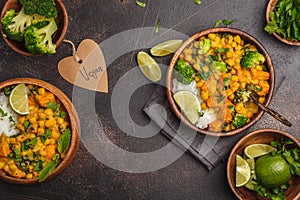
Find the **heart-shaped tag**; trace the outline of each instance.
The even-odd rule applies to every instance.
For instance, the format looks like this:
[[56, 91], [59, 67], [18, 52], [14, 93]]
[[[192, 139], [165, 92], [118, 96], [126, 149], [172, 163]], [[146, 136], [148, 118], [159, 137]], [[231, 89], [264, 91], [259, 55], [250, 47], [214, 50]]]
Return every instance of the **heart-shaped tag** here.
[[97, 43], [90, 39], [84, 39], [79, 45], [76, 52], [78, 57], [81, 59], [81, 62], [76, 61], [72, 56], [62, 59], [58, 64], [58, 70], [62, 77], [70, 83], [80, 87], [94, 91], [108, 93], [108, 82], [106, 66], [104, 56], [102, 51], [100, 47]]

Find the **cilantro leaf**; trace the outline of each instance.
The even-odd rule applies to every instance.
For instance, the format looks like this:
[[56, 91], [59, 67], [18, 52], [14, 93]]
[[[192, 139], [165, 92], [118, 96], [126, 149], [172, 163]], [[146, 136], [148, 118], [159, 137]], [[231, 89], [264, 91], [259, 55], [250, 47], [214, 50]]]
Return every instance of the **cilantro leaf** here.
[[136, 4], [140, 6], [141, 7], [145, 8], [146, 7], [146, 3], [142, 2], [138, 0], [136, 0]]
[[201, 5], [202, 4], [201, 0], [194, 0], [194, 3], [198, 5]]
[[7, 115], [7, 113], [5, 112], [0, 108], [0, 113], [2, 117], [8, 116]]
[[160, 25], [161, 24], [160, 19], [158, 19], [156, 25], [155, 29], [155, 33], [158, 33]]

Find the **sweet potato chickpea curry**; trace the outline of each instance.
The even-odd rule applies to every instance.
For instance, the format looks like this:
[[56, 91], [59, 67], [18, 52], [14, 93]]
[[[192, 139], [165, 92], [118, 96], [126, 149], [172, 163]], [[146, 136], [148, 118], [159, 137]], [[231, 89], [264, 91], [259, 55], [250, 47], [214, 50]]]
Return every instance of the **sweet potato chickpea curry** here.
[[266, 100], [266, 96], [269, 92], [270, 88], [269, 80], [270, 76], [268, 69], [265, 63], [265, 57], [260, 53], [254, 45], [245, 41], [238, 35], [233, 35], [225, 33], [211, 33], [206, 36], [204, 36], [193, 42], [181, 53], [175, 67], [175, 77], [181, 82], [189, 85], [192, 81], [196, 81], [196, 86], [199, 91], [199, 95], [202, 100], [201, 107], [202, 110], [213, 109], [215, 114], [215, 120], [209, 124], [209, 130], [213, 132], [219, 132], [223, 131], [227, 132], [241, 127], [248, 123], [258, 111], [258, 106], [248, 100], [248, 96], [250, 92], [255, 92], [258, 96], [258, 101], [263, 104]]
[[71, 136], [69, 119], [60, 101], [50, 92], [41, 87], [39, 87], [32, 85], [27, 85], [28, 91], [28, 98], [30, 113], [25, 116], [18, 116], [18, 121], [14, 123], [20, 134], [8, 137], [4, 132], [0, 135], [0, 173], [8, 175], [17, 178], [22, 178], [26, 179], [39, 178], [39, 181], [43, 181], [56, 167], [64, 157], [69, 145]]

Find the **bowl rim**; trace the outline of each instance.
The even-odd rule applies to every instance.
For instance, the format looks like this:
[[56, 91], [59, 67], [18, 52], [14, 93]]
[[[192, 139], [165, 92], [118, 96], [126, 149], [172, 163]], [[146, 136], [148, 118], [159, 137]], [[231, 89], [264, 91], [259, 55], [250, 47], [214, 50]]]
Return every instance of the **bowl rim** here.
[[[56, 6], [58, 6], [60, 7], [62, 11], [63, 21], [64, 27], [63, 25], [61, 33], [58, 39], [55, 43], [56, 47], [58, 47], [63, 41], [66, 35], [68, 27], [68, 14], [65, 6], [62, 0], [55, 0]], [[11, 42], [12, 40], [4, 36], [3, 27], [2, 29], [2, 24], [0, 21], [0, 29], [2, 37], [7, 45], [15, 52], [25, 56], [32, 57], [41, 56], [46, 54], [38, 54], [36, 55], [31, 53], [27, 51], [24, 51], [19, 48], [18, 48]], [[5, 13], [7, 11], [10, 1], [13, 1], [11, 0], [7, 0], [4, 5], [1, 12], [1, 20]]]
[[199, 133], [212, 136], [221, 137], [225, 137], [235, 135], [244, 131], [253, 125], [261, 118], [264, 112], [261, 108], [259, 112], [250, 122], [243, 126], [232, 131], [226, 132], [211, 132], [197, 127], [189, 122], [184, 115], [181, 114], [180, 110], [177, 105], [172, 96], [172, 84], [173, 70], [177, 60], [178, 60], [180, 53], [192, 42], [197, 39], [210, 33], [228, 33], [232, 34], [239, 35], [244, 38], [247, 38], [247, 41], [253, 44], [258, 48], [259, 52], [265, 56], [267, 65], [269, 68], [270, 78], [269, 83], [270, 81], [270, 90], [265, 104], [267, 107], [270, 103], [274, 92], [275, 82], [275, 70], [271, 58], [269, 54], [262, 44], [255, 38], [251, 35], [241, 30], [234, 28], [221, 28], [210, 28], [199, 32], [188, 38], [179, 48], [174, 54], [169, 64], [166, 75], [166, 91], [167, 99], [170, 105], [171, 109], [178, 119], [179, 119], [187, 126]]
[[[244, 141], [246, 141], [250, 138], [254, 136], [258, 135], [258, 136], [263, 133], [267, 133], [283, 135], [283, 136], [291, 139], [298, 148], [300, 148], [300, 142], [292, 135], [285, 131], [274, 129], [268, 128], [264, 128], [262, 129], [256, 130], [247, 134], [240, 139], [238, 141], [234, 146], [231, 151], [228, 157], [227, 161], [226, 170], [227, 176], [227, 180], [232, 192], [240, 199], [242, 199], [238, 193], [237, 194], [236, 188], [233, 182], [230, 181], [232, 173], [230, 170], [230, 160], [232, 160], [236, 154], [236, 151]], [[296, 199], [300, 197], [300, 190], [295, 198]]]
[[[272, 12], [276, 5], [278, 1], [279, 0], [269, 0], [268, 5], [267, 3], [266, 14], [266, 19], [267, 25], [270, 21], [269, 15], [271, 11]], [[296, 42], [295, 42], [285, 39], [275, 32], [273, 34], [277, 39], [286, 44], [296, 46], [300, 46], [300, 41]]]
[[[58, 88], [50, 83], [44, 81], [39, 79], [31, 78], [14, 78], [0, 82], [0, 91], [7, 86], [24, 83], [25, 84], [31, 84], [36, 85], [42, 87], [51, 92], [60, 100], [66, 110], [68, 114], [71, 126], [72, 131], [72, 135], [70, 145], [68, 150], [64, 158], [58, 165], [54, 171], [50, 174], [48, 176], [44, 182], [49, 180], [53, 178], [65, 170], [68, 166], [73, 160], [78, 150], [80, 143], [80, 136], [81, 130], [80, 125], [80, 121], [76, 110], [69, 98]], [[39, 183], [38, 178], [28, 179], [24, 179], [16, 178], [5, 175], [0, 174], [0, 179], [8, 182], [20, 184], [35, 184]]]

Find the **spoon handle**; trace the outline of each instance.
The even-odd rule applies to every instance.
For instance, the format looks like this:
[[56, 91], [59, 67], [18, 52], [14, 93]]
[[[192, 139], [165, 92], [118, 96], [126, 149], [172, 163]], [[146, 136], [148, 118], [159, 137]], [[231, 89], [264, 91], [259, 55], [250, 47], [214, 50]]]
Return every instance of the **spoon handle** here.
[[272, 109], [260, 103], [251, 95], [250, 96], [251, 100], [256, 104], [263, 110], [272, 116], [279, 121], [286, 125], [286, 126], [290, 127], [292, 126], [291, 122], [290, 122], [280, 114]]

